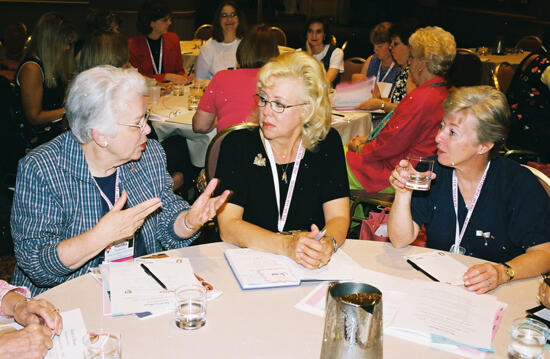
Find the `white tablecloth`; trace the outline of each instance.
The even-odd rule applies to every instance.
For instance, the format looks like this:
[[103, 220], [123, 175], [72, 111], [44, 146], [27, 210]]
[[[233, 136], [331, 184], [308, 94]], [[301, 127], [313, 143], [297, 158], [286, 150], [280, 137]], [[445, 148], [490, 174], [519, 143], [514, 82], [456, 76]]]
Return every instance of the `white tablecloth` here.
[[[151, 121], [160, 141], [174, 135], [179, 135], [186, 138], [192, 164], [197, 167], [204, 167], [207, 148], [210, 141], [216, 134], [215, 129], [207, 134], [202, 134], [193, 132], [192, 125], [192, 118], [195, 111], [187, 111], [187, 97], [189, 89], [186, 87], [184, 96], [174, 96], [170, 95], [164, 96], [159, 99], [159, 103], [152, 106]], [[177, 115], [173, 118], [168, 118], [170, 113]]]
[[[62, 311], [80, 308], [88, 330], [103, 328], [121, 333], [123, 358], [139, 359], [161, 358], [165, 359], [198, 358], [319, 358], [324, 324], [324, 319], [298, 310], [293, 307], [315, 287], [316, 283], [305, 283], [298, 287], [242, 291], [223, 257], [224, 250], [233, 246], [223, 243], [216, 243], [185, 248], [174, 251], [190, 259], [194, 271], [223, 292], [222, 296], [208, 303], [206, 326], [196, 331], [185, 331], [174, 327], [172, 313], [142, 321], [133, 316], [112, 318], [102, 316], [101, 287], [89, 274], [67, 282], [38, 296], [49, 300]], [[365, 268], [410, 279], [429, 280], [405, 262], [402, 256], [422, 252], [428, 249], [411, 246], [401, 249], [395, 249], [388, 243], [353, 240], [346, 240], [343, 250]], [[524, 316], [526, 309], [536, 305], [537, 279], [527, 279], [504, 284], [491, 293], [508, 304], [494, 342], [496, 353], [487, 355], [491, 358], [505, 358], [509, 336], [507, 332], [513, 319]], [[459, 358], [454, 355], [385, 335], [384, 340], [384, 358]], [[452, 255], [468, 266], [481, 261], [471, 257]]]
[[356, 111], [349, 111], [347, 112], [338, 112], [345, 115], [345, 117], [333, 116], [332, 127], [338, 131], [344, 145], [348, 143], [350, 139], [356, 136], [368, 136], [372, 129], [372, 113]]

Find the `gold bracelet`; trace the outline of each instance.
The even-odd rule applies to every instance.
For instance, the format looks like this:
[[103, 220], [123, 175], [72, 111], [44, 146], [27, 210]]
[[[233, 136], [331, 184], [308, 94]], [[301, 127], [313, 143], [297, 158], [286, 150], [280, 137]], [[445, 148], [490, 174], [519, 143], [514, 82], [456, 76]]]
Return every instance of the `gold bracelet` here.
[[25, 297], [21, 299], [16, 302], [13, 307], [13, 313], [15, 314], [17, 306], [22, 303], [24, 302], [28, 302], [32, 300], [32, 298], [29, 298]]

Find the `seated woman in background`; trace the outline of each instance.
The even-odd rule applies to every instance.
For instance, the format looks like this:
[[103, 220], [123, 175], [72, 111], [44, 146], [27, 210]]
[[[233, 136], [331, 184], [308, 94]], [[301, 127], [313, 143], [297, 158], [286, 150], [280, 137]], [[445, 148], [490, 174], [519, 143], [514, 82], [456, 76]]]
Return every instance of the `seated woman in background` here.
[[550, 120], [547, 115], [550, 108], [550, 54], [543, 48], [538, 51], [524, 58], [517, 68], [507, 93], [508, 100], [512, 113], [512, 119], [509, 144], [520, 148], [537, 152], [543, 157], [543, 161], [550, 162]]
[[393, 112], [387, 115], [375, 129], [369, 137], [357, 137], [349, 141], [346, 156], [349, 169], [348, 173], [352, 189], [363, 189], [370, 194], [386, 189], [388, 185], [388, 178], [395, 165], [402, 159], [410, 155], [424, 157], [434, 155], [436, 148], [435, 138], [443, 113], [442, 103], [448, 93], [443, 76], [452, 63], [456, 52], [456, 46], [454, 38], [450, 33], [438, 27], [427, 27], [419, 29], [410, 37], [409, 42], [411, 56], [410, 67], [410, 75], [418, 86], [402, 100]]
[[138, 12], [137, 29], [141, 34], [129, 39], [128, 45], [130, 56], [130, 62], [142, 75], [153, 78], [159, 82], [166, 81], [178, 83], [186, 83], [190, 80], [183, 68], [179, 39], [176, 34], [168, 31], [172, 22], [170, 9], [163, 2], [147, 1], [142, 4]]
[[199, 104], [198, 109], [193, 118], [193, 131], [201, 133], [209, 133], [215, 126], [219, 134], [225, 128], [238, 123], [246, 122], [256, 105], [254, 95], [257, 91], [257, 74], [261, 67], [272, 58], [279, 55], [277, 41], [267, 25], [257, 25], [245, 36], [238, 46], [236, 55], [239, 68], [235, 70], [223, 70], [216, 73], [209, 84]]
[[211, 79], [218, 71], [223, 70], [236, 68], [236, 51], [239, 44], [246, 31], [246, 23], [244, 14], [238, 5], [233, 1], [223, 1], [217, 9], [213, 21], [213, 37], [206, 41], [201, 48], [196, 64], [196, 77], [199, 79]]
[[468, 290], [481, 294], [511, 280], [532, 277], [550, 271], [550, 199], [537, 179], [528, 169], [509, 159], [496, 157], [501, 146], [505, 142], [509, 127], [510, 113], [504, 93], [488, 86], [458, 88], [452, 92], [444, 102], [445, 113], [436, 140], [438, 147], [434, 178], [428, 192], [414, 192], [404, 187], [408, 177], [408, 162], [402, 159], [391, 174], [390, 182], [395, 189], [395, 196], [388, 222], [388, 231], [391, 242], [396, 247], [403, 247], [414, 241], [422, 223], [426, 226], [428, 248], [454, 251], [495, 262], [473, 265], [464, 275], [464, 284]]
[[328, 23], [321, 18], [310, 18], [306, 25], [306, 51], [315, 58], [321, 62], [322, 62], [326, 72], [326, 76], [330, 84], [334, 87], [340, 82], [340, 74], [344, 72], [344, 54], [342, 50], [331, 44], [331, 36], [328, 27]]
[[401, 71], [398, 76], [388, 98], [382, 98], [379, 91], [378, 87], [375, 87], [375, 92], [372, 98], [365, 101], [356, 107], [356, 109], [369, 110], [382, 110], [386, 113], [393, 111], [406, 94], [411, 92], [416, 86], [413, 80], [409, 75], [410, 68], [408, 63], [410, 56], [409, 38], [412, 33], [412, 29], [406, 25], [397, 24], [391, 26], [390, 33], [391, 42], [390, 46], [390, 50], [392, 57], [397, 64], [401, 67]]
[[[260, 127], [249, 130], [240, 130], [229, 133], [222, 143], [215, 176], [220, 177], [220, 188], [232, 190], [233, 194], [218, 216], [218, 221], [222, 240], [237, 245], [284, 255], [308, 268], [317, 268], [327, 264], [332, 255], [345, 240], [349, 223], [349, 191], [340, 136], [337, 131], [331, 128], [331, 108], [328, 96], [329, 86], [322, 64], [305, 52], [287, 52], [269, 61], [259, 72], [258, 87], [258, 118]], [[313, 239], [324, 226], [327, 230], [325, 235], [319, 242]]]
[[374, 49], [374, 54], [369, 57], [363, 65], [360, 74], [356, 74], [352, 77], [354, 82], [364, 80], [371, 77], [376, 77], [376, 82], [385, 82], [393, 85], [401, 71], [400, 66], [396, 64], [389, 49], [391, 40], [390, 35], [391, 23], [387, 22], [382, 22], [374, 27], [370, 33], [370, 41]]
[[[41, 358], [45, 357], [49, 349], [53, 347], [52, 339], [54, 335], [60, 335], [62, 330], [62, 318], [59, 314], [59, 311], [48, 301], [41, 299], [29, 299], [30, 291], [24, 287], [17, 287], [13, 286], [0, 279], [0, 317], [12, 317], [16, 322], [24, 327], [23, 329], [11, 332], [5, 332], [0, 335], [0, 357], [5, 358]], [[40, 323], [42, 319], [43, 324]]]
[[64, 131], [67, 124], [62, 120], [65, 113], [64, 102], [65, 90], [74, 70], [74, 51], [73, 46], [76, 39], [76, 32], [72, 26], [55, 13], [46, 13], [40, 19], [35, 27], [23, 61], [21, 63], [16, 73], [15, 78], [18, 94], [20, 98], [23, 114], [29, 127], [28, 139], [32, 148], [48, 141]]
[[19, 162], [17, 181], [11, 218], [11, 225], [17, 263], [13, 276], [13, 283], [29, 287], [33, 295], [88, 272], [88, 268], [98, 266], [103, 260], [112, 261], [130, 258], [169, 249], [187, 246], [198, 236], [197, 232], [206, 221], [216, 215], [216, 211], [228, 196], [228, 191], [216, 198], [210, 198], [216, 184], [213, 180], [191, 207], [172, 192], [172, 181], [166, 170], [165, 156], [161, 146], [154, 140], [147, 141], [149, 130], [143, 97], [147, 89], [144, 77], [132, 69], [120, 69], [109, 66], [99, 66], [80, 73], [71, 84], [67, 99], [67, 116], [71, 130], [29, 154]]

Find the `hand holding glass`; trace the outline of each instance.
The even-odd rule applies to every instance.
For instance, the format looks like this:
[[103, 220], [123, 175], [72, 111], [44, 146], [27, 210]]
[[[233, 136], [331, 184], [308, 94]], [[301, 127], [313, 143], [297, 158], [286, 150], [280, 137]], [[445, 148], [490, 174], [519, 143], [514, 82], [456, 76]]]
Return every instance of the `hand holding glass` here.
[[409, 175], [405, 185], [405, 187], [410, 189], [426, 191], [430, 189], [431, 182], [433, 169], [434, 165], [434, 159], [430, 158], [416, 157], [407, 157], [409, 164], [408, 171]]

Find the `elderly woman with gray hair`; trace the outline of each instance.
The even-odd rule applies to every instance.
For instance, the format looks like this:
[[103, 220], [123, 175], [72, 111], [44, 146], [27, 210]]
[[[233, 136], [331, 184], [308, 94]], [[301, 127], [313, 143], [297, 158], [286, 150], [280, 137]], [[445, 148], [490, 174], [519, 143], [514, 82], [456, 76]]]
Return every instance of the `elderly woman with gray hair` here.
[[464, 87], [451, 92], [444, 102], [444, 115], [437, 137], [437, 156], [432, 183], [428, 192], [414, 192], [404, 186], [408, 178], [409, 162], [402, 159], [391, 174], [390, 182], [395, 189], [395, 196], [388, 223], [390, 240], [395, 247], [403, 247], [414, 241], [422, 224], [426, 226], [428, 247], [460, 253], [492, 261], [470, 267], [464, 275], [464, 284], [468, 290], [481, 294], [493, 289], [508, 281], [535, 276], [550, 271], [550, 199], [536, 177], [526, 168], [510, 160], [496, 156], [500, 147], [506, 140], [510, 119], [510, 111], [505, 97], [500, 91], [488, 86]]
[[120, 69], [103, 65], [83, 72], [76, 77], [69, 90], [66, 107], [71, 130], [32, 152], [20, 161], [11, 220], [17, 263], [13, 277], [14, 284], [28, 286], [34, 295], [82, 274], [103, 261], [119, 261], [163, 250], [187, 246], [198, 236], [197, 232], [204, 223], [215, 215], [217, 210], [227, 199], [228, 191], [215, 198], [210, 198], [217, 181], [213, 180], [192, 207], [172, 192], [172, 181], [166, 170], [166, 160], [162, 147], [155, 141], [146, 138], [149, 131], [143, 95], [147, 92], [144, 78], [132, 69]]

